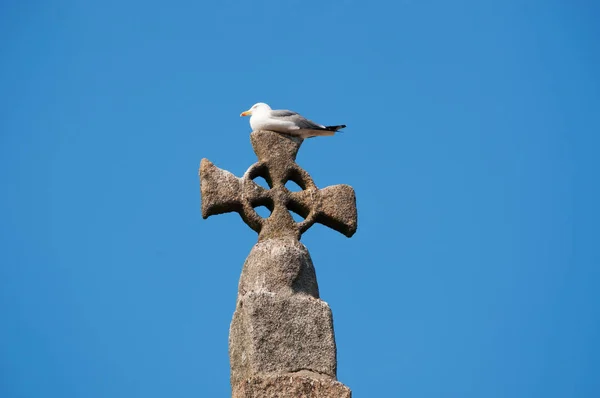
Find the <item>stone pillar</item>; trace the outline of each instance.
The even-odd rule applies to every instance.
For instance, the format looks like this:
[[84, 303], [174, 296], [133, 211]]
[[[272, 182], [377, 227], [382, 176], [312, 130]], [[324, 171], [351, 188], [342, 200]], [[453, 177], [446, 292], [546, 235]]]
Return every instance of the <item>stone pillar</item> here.
[[[351, 398], [351, 390], [336, 380], [337, 363], [332, 314], [328, 304], [320, 299], [315, 270], [307, 248], [299, 241], [301, 234], [317, 221], [352, 237], [356, 229], [356, 211], [354, 190], [345, 184], [319, 190], [307, 173], [296, 165], [295, 157], [302, 140], [271, 132], [254, 132], [251, 136], [253, 146], [260, 162], [250, 167], [241, 180], [204, 159], [200, 169], [203, 217], [237, 210], [248, 225], [259, 233], [259, 241], [252, 249], [244, 264], [239, 283], [236, 307], [230, 329], [229, 344], [232, 398], [334, 398]], [[271, 217], [261, 218], [253, 209], [261, 205], [269, 207], [272, 212]], [[264, 177], [271, 187], [268, 191], [251, 181], [258, 176]], [[299, 192], [290, 192], [284, 185], [289, 180], [296, 182], [303, 190]], [[291, 209], [306, 218], [301, 222], [295, 222], [289, 213]]]

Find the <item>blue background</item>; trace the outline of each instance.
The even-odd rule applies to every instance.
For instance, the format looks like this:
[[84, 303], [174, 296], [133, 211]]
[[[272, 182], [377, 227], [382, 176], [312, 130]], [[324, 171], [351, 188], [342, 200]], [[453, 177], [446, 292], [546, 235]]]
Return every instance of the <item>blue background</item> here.
[[345, 134], [305, 141], [297, 159], [320, 187], [341, 183], [351, 184], [357, 192], [359, 228], [352, 240], [322, 226], [313, 227], [303, 238], [316, 266], [322, 297], [333, 309], [338, 349], [338, 377], [359, 397], [600, 397], [599, 191], [600, 73], [600, 7], [594, 1], [520, 0], [490, 1], [181, 1], [5, 1], [0, 2], [0, 221], [0, 398], [147, 397], [225, 397], [230, 394], [227, 340], [241, 266], [257, 237], [234, 213], [201, 220], [197, 169], [203, 156], [239, 176], [256, 160], [249, 143], [249, 124], [238, 114], [258, 101], [299, 112], [322, 124], [348, 124]]

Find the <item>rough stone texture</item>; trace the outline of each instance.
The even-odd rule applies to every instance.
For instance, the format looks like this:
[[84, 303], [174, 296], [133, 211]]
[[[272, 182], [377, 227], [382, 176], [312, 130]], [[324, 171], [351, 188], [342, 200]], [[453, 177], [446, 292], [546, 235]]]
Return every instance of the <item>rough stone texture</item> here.
[[336, 349], [331, 311], [326, 303], [310, 296], [297, 294], [290, 296], [275, 295], [267, 292], [260, 293], [252, 292], [247, 294], [239, 301], [231, 324], [229, 350], [231, 365], [231, 385], [236, 385], [252, 376], [270, 374], [282, 374], [306, 370], [335, 379], [336, 375]]
[[[239, 213], [244, 221], [259, 234], [259, 240], [282, 237], [291, 237], [297, 239], [317, 221], [350, 237], [355, 233], [357, 226], [356, 199], [353, 188], [347, 185], [334, 185], [321, 190], [317, 188], [309, 174], [295, 163], [296, 153], [304, 140], [269, 131], [256, 131], [251, 134], [251, 142], [259, 160], [247, 170], [242, 178], [237, 178], [232, 174], [217, 167], [207, 159], [202, 160], [199, 173], [201, 182], [202, 210], [203, 217], [234, 211]], [[260, 217], [253, 208], [264, 205], [272, 211], [271, 215], [267, 218]], [[291, 180], [303, 189], [297, 192], [291, 192], [285, 186], [286, 182]], [[261, 176], [268, 182], [270, 189], [265, 189], [252, 180]], [[295, 222], [291, 215], [290, 209], [305, 218], [302, 222]]]
[[309, 371], [319, 375], [335, 379], [336, 375], [336, 349], [332, 315], [327, 303], [318, 299], [319, 293], [314, 267], [307, 248], [295, 239], [284, 238], [259, 241], [252, 249], [244, 264], [239, 284], [237, 304], [230, 330], [229, 349], [231, 368], [231, 385], [235, 386], [251, 377], [258, 375], [281, 374], [302, 371]]
[[314, 267], [307, 248], [301, 243], [293, 239], [271, 239], [258, 242], [253, 248], [245, 261], [240, 279], [238, 290], [238, 301], [249, 292], [266, 292], [283, 295], [290, 295], [296, 293], [302, 293], [319, 299], [319, 291]]
[[234, 389], [232, 394], [233, 398], [351, 398], [352, 396], [350, 389], [341, 383], [331, 379], [323, 379], [295, 374], [291, 375], [284, 375], [265, 377], [253, 377], [237, 385]]
[[[357, 226], [356, 200], [353, 188], [347, 185], [337, 185], [318, 190], [309, 174], [295, 163], [296, 154], [303, 140], [269, 131], [256, 131], [251, 134], [251, 141], [258, 160], [241, 178], [218, 168], [205, 158], [201, 161], [200, 174], [203, 217], [234, 211], [239, 213], [244, 221], [259, 234], [259, 238], [245, 262], [239, 282], [236, 308], [230, 329], [229, 349], [233, 398], [282, 398], [286, 397], [327, 398], [351, 398], [351, 391], [336, 380], [336, 348], [331, 310], [325, 302], [319, 299], [319, 291], [314, 267], [307, 248], [298, 241], [302, 234], [317, 221], [350, 237], [355, 233]], [[253, 208], [266, 205], [272, 212], [268, 218], [261, 218]], [[291, 192], [284, 186], [290, 179], [303, 189], [298, 192]], [[268, 183], [269, 189], [263, 188], [252, 180], [262, 176]], [[296, 223], [289, 211], [299, 214], [305, 219]]]

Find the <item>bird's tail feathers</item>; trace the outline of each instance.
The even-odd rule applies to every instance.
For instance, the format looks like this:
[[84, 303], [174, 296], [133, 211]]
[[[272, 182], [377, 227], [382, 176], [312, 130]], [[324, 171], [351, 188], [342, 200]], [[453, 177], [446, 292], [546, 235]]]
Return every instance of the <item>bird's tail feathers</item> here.
[[336, 132], [346, 127], [346, 125], [336, 125], [334, 126], [325, 126], [325, 130], [330, 131]]
[[304, 138], [310, 138], [320, 136], [332, 136], [341, 129], [345, 128], [347, 125], [339, 125], [335, 126], [322, 126], [322, 128], [316, 129], [305, 129], [297, 130], [294, 134]]
[[296, 135], [301, 137], [302, 138], [310, 138], [320, 136], [333, 136], [335, 133], [335, 131], [328, 130], [324, 129], [320, 129], [318, 130], [297, 130], [295, 133]]

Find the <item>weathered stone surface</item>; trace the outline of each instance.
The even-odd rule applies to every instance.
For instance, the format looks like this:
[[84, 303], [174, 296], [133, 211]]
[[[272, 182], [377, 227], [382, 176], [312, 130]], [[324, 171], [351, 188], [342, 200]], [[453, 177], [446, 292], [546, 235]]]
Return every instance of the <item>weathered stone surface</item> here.
[[[303, 140], [270, 131], [256, 131], [251, 134], [251, 141], [259, 160], [247, 170], [242, 178], [237, 178], [232, 174], [217, 167], [207, 159], [202, 160], [199, 172], [201, 182], [202, 210], [203, 217], [229, 212], [238, 212], [246, 223], [259, 234], [259, 240], [286, 237], [297, 239], [317, 221], [350, 237], [357, 229], [356, 199], [353, 188], [344, 184], [328, 187], [322, 190], [318, 189], [310, 175], [295, 163], [295, 157]], [[267, 218], [260, 217], [253, 208], [264, 205], [272, 211], [271, 215]], [[298, 192], [291, 192], [284, 185], [291, 180], [303, 189]], [[262, 188], [252, 180], [261, 176], [268, 182], [270, 189]], [[302, 222], [295, 222], [289, 211], [293, 211], [305, 218]]]
[[250, 292], [240, 298], [231, 324], [229, 347], [231, 366], [231, 381], [232, 387], [250, 377], [263, 374], [282, 374], [306, 370], [336, 379], [336, 349], [331, 311], [325, 302], [307, 295], [296, 294], [289, 296], [277, 295], [267, 292]]
[[319, 291], [314, 267], [308, 251], [303, 244], [294, 239], [270, 239], [258, 242], [253, 248], [245, 261], [240, 279], [238, 290], [238, 300], [250, 292], [267, 292], [284, 295], [290, 295], [296, 293], [306, 294], [319, 299]]
[[331, 379], [323, 379], [293, 374], [292, 375], [264, 376], [250, 378], [238, 384], [233, 390], [232, 398], [351, 398], [352, 396], [350, 389], [341, 383]]
[[[239, 213], [244, 221], [259, 234], [258, 242], [253, 248], [245, 262], [240, 279], [235, 313], [230, 328], [229, 348], [233, 397], [240, 398], [302, 397], [311, 398], [351, 398], [351, 391], [336, 380], [336, 349], [331, 311], [327, 303], [319, 299], [319, 291], [313, 264], [307, 249], [299, 241], [302, 234], [317, 221], [350, 237], [357, 229], [356, 199], [353, 188], [347, 185], [337, 185], [318, 190], [309, 174], [298, 166], [295, 161], [302, 139], [267, 131], [256, 131], [251, 134], [251, 142], [259, 161], [248, 169], [242, 178], [220, 169], [206, 159], [202, 159], [200, 172], [203, 217], [234, 211]], [[264, 219], [253, 209], [259, 206], [267, 206], [272, 214]], [[303, 189], [298, 192], [290, 192], [284, 185], [291, 180]], [[260, 186], [252, 180], [262, 176], [269, 184], [269, 190]], [[300, 214], [305, 220], [296, 223], [289, 211]]]

